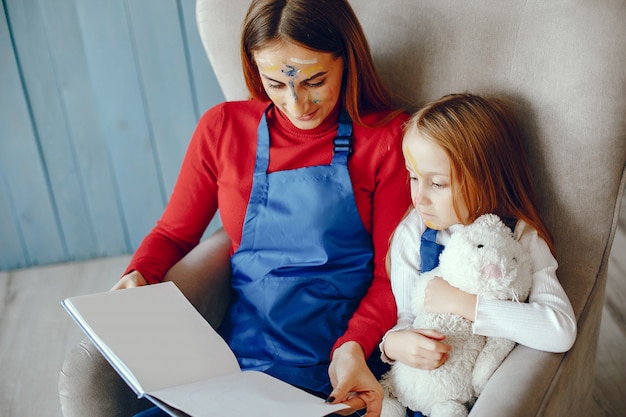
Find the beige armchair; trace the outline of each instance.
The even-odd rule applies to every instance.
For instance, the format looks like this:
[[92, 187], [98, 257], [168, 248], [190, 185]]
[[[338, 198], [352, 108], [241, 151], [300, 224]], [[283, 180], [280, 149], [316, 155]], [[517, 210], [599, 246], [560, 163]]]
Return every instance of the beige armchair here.
[[[528, 150], [539, 191], [543, 212], [555, 237], [560, 265], [558, 275], [571, 300], [578, 319], [579, 334], [575, 346], [567, 354], [549, 354], [518, 346], [494, 375], [472, 411], [471, 416], [586, 416], [591, 397], [596, 349], [606, 281], [607, 264], [625, 184], [626, 132], [626, 2], [567, 1], [433, 0], [350, 0], [367, 34], [378, 70], [390, 88], [401, 95], [397, 101], [411, 110], [446, 93], [465, 92], [503, 94], [514, 101], [528, 137]], [[229, 100], [246, 98], [247, 94], [239, 66], [238, 34], [249, 0], [197, 0], [197, 16], [202, 40], [225, 96]]]
[[[451, 92], [500, 93], [514, 101], [528, 138], [528, 151], [540, 195], [543, 212], [555, 237], [560, 265], [558, 275], [571, 300], [578, 319], [578, 340], [567, 354], [549, 354], [518, 345], [493, 376], [471, 412], [471, 416], [547, 416], [588, 416], [596, 351], [609, 256], [626, 179], [626, 1], [598, 2], [590, 0], [553, 1], [447, 0], [351, 0], [369, 39], [378, 70], [389, 87], [398, 94], [398, 103], [412, 111], [425, 102]], [[132, 394], [114, 374], [104, 377], [106, 365], [89, 344], [69, 358], [59, 382], [64, 415], [123, 415]], [[239, 61], [239, 31], [249, 0], [197, 0], [197, 18], [205, 48], [227, 100], [247, 98]], [[208, 241], [180, 266], [191, 277], [214, 242]], [[204, 301], [196, 288], [185, 291], [199, 304], [215, 305]], [[228, 279], [228, 271], [222, 270], [214, 278]], [[215, 291], [212, 300], [225, 300]], [[93, 377], [101, 382], [93, 388]]]

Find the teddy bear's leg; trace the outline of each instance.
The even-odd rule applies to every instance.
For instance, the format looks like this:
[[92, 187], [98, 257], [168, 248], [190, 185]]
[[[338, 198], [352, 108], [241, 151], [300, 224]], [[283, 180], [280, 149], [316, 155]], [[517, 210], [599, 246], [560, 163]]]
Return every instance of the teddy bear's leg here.
[[481, 393], [491, 376], [504, 360], [515, 346], [515, 342], [502, 338], [488, 337], [485, 344], [476, 361], [472, 373], [472, 385], [476, 395]]
[[406, 407], [402, 405], [396, 397], [394, 393], [393, 387], [393, 383], [389, 371], [381, 378], [380, 382], [382, 386], [384, 391], [384, 395], [382, 404], [381, 417], [406, 417]]
[[429, 417], [468, 417], [468, 411], [465, 405], [455, 401], [449, 400], [451, 401], [447, 401], [434, 404], [430, 413]]
[[386, 395], [383, 399], [381, 417], [406, 417], [406, 407], [401, 404], [396, 398]]

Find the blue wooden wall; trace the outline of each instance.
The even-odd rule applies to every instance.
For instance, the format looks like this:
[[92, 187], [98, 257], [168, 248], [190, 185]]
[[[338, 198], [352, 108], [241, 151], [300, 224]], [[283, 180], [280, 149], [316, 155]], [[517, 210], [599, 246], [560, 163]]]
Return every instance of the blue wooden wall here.
[[0, 270], [131, 253], [158, 219], [170, 194], [189, 139], [200, 114], [223, 98], [201, 44], [195, 24], [195, 0], [2, 0], [0, 11]]

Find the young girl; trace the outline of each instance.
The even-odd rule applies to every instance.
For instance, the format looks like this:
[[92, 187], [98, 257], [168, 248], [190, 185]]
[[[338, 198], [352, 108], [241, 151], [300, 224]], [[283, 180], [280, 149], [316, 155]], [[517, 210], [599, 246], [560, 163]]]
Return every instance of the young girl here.
[[380, 343], [384, 361], [398, 360], [412, 366], [427, 369], [437, 368], [445, 362], [450, 348], [445, 342], [445, 336], [431, 329], [413, 329], [410, 302], [412, 285], [421, 272], [420, 259], [420, 238], [428, 228], [437, 230], [436, 242], [444, 246], [454, 232], [487, 212], [497, 214], [512, 228], [514, 235], [529, 253], [532, 260], [532, 289], [527, 303], [481, 299], [451, 286], [439, 276], [428, 285], [425, 300], [426, 311], [434, 313], [454, 313], [472, 321], [474, 334], [506, 338], [535, 349], [553, 352], [565, 352], [573, 345], [576, 335], [576, 320], [570, 303], [556, 276], [557, 265], [552, 238], [540, 215], [520, 130], [513, 115], [503, 102], [494, 98], [489, 99], [469, 94], [447, 95], [423, 107], [407, 124], [403, 141], [403, 152], [409, 176], [413, 207], [395, 231], [390, 246], [390, 276], [398, 310], [398, 322]]

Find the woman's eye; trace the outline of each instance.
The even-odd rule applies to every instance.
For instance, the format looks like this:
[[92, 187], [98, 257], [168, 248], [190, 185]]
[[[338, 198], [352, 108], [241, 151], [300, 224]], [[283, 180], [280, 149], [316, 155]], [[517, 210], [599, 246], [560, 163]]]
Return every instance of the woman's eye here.
[[284, 87], [284, 84], [274, 84], [270, 83], [269, 85], [268, 83], [269, 88], [274, 89], [280, 89]]
[[319, 87], [325, 84], [326, 80], [325, 79], [317, 82], [307, 82], [306, 85], [308, 87], [313, 87], [311, 88]]

